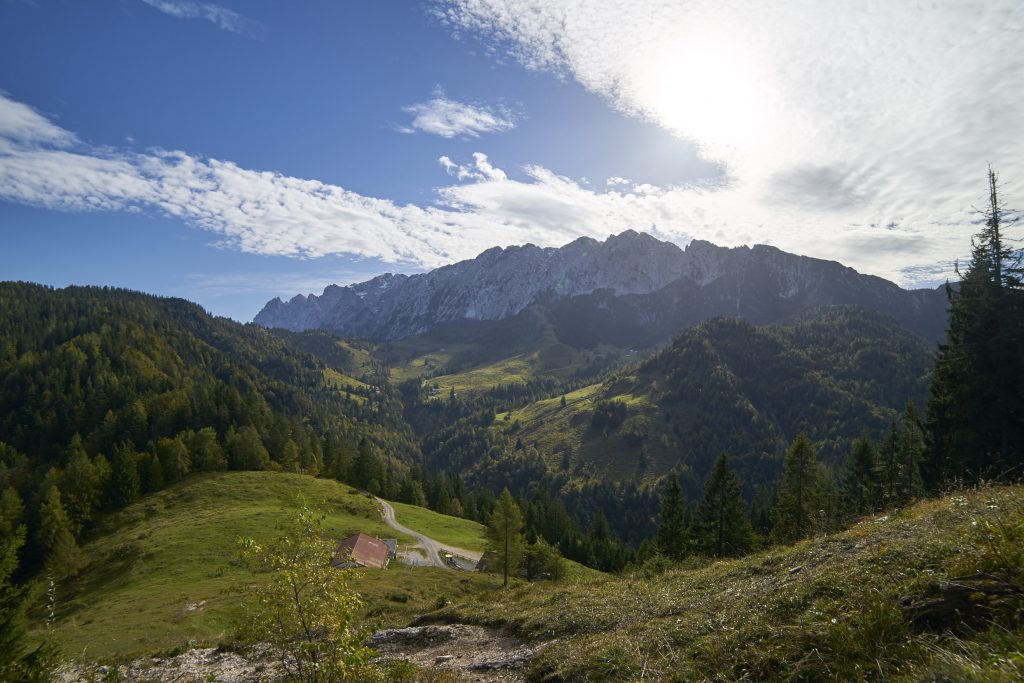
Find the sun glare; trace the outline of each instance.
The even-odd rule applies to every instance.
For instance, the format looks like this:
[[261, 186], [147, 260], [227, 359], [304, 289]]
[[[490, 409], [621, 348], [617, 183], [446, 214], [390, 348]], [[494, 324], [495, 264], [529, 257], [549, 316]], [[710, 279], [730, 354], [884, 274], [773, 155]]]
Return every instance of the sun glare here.
[[764, 103], [764, 83], [759, 81], [758, 69], [747, 49], [713, 34], [691, 36], [664, 44], [638, 56], [634, 67], [636, 72], [634, 97], [644, 105], [647, 114], [669, 129], [696, 142], [707, 157], [723, 161], [732, 161], [736, 151], [752, 141], [756, 132], [760, 106]]

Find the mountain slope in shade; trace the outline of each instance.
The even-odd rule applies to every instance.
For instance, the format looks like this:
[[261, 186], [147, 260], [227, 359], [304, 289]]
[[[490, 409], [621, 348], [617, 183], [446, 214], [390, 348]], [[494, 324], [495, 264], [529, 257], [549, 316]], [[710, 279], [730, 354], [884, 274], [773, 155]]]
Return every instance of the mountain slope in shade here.
[[791, 325], [761, 327], [730, 318], [711, 319], [677, 336], [671, 345], [632, 370], [620, 372], [603, 382], [566, 394], [565, 404], [557, 396], [500, 414], [490, 430], [508, 449], [501, 460], [475, 459], [448, 461], [444, 448], [425, 448], [425, 457], [439, 467], [465, 468], [467, 477], [493, 483], [512, 472], [504, 463], [534, 449], [546, 462], [546, 469], [554, 475], [612, 480], [655, 480], [674, 469], [692, 495], [696, 495], [719, 452], [728, 451], [748, 493], [755, 485], [776, 479], [784, 451], [800, 431], [809, 434], [822, 460], [836, 466], [847, 453], [851, 440], [865, 430], [876, 438], [910, 398], [921, 406], [927, 391], [927, 374], [933, 360], [927, 343], [882, 314], [855, 307], [830, 307], [816, 311]]
[[429, 332], [441, 324], [463, 320], [493, 321], [510, 318], [536, 302], [554, 308], [565, 332], [563, 341], [585, 346], [607, 343], [620, 346], [649, 345], [664, 341], [680, 330], [716, 315], [733, 315], [761, 324], [789, 320], [802, 312], [822, 305], [855, 304], [885, 313], [927, 339], [939, 339], [945, 327], [946, 295], [940, 290], [905, 290], [881, 278], [861, 274], [838, 263], [790, 254], [769, 246], [724, 248], [696, 239], [684, 250], [643, 233], [627, 231], [601, 242], [583, 237], [559, 249], [530, 246], [489, 249], [476, 258], [413, 276], [386, 274], [356, 285], [327, 287], [321, 295], [298, 295], [286, 303], [277, 298], [267, 303], [254, 320], [261, 326], [299, 331], [318, 328], [346, 336], [391, 341]]
[[273, 461], [282, 460], [289, 438], [315, 460], [321, 451], [320, 440], [328, 435], [344, 440], [351, 449], [363, 436], [398, 457], [413, 459], [419, 451], [397, 408], [389, 408], [387, 392], [364, 392], [366, 399], [349, 399], [314, 356], [290, 347], [265, 329], [211, 316], [195, 303], [116, 289], [92, 287], [51, 288], [27, 283], [0, 282], [0, 423], [0, 441], [28, 455], [32, 463], [57, 463], [73, 435], [80, 435], [88, 451], [110, 455], [116, 445], [128, 440], [138, 447], [191, 430], [213, 427], [223, 442], [229, 431], [249, 426], [258, 428]]

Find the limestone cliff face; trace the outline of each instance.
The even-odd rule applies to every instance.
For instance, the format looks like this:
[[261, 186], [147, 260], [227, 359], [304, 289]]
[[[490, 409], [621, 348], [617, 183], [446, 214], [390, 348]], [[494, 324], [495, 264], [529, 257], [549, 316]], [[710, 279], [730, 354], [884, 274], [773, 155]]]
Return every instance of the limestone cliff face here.
[[[880, 278], [862, 275], [837, 263], [793, 255], [768, 246], [724, 248], [696, 239], [684, 250], [646, 234], [628, 231], [601, 242], [582, 237], [560, 248], [541, 248], [531, 245], [489, 249], [475, 258], [413, 276], [385, 274], [356, 285], [327, 287], [321, 295], [297, 296], [286, 302], [274, 298], [254, 319], [260, 325], [294, 330], [321, 329], [347, 336], [389, 341], [423, 333], [440, 324], [460, 320], [500, 320], [514, 315], [538, 300], [567, 302], [597, 292], [638, 310], [663, 308], [667, 292], [685, 292], [685, 297], [671, 296], [675, 309], [685, 300], [693, 314], [737, 315], [768, 322], [817, 305], [858, 304], [886, 312], [930, 338], [940, 333], [944, 318], [944, 301], [934, 290], [908, 291]], [[652, 309], [649, 316], [664, 317]]]
[[489, 249], [474, 259], [439, 268], [428, 273], [410, 276], [386, 274], [348, 287], [328, 286], [321, 295], [297, 296], [285, 303], [278, 299], [271, 300], [255, 318], [255, 322], [266, 327], [279, 327], [291, 330], [324, 329], [351, 336], [391, 340], [422, 333], [438, 323], [462, 319], [495, 320], [514, 315], [545, 293], [565, 298], [606, 288], [617, 294], [641, 294], [654, 291], [687, 274], [688, 262], [682, 249], [644, 234], [628, 231], [601, 242], [583, 237], [561, 248], [541, 248], [531, 245]]

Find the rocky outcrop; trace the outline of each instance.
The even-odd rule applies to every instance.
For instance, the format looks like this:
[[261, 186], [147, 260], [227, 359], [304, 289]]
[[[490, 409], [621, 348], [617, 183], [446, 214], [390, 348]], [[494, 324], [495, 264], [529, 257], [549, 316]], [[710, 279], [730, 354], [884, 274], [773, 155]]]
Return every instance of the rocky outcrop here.
[[479, 626], [462, 624], [418, 626], [380, 631], [372, 635], [367, 644], [378, 652], [381, 660], [406, 660], [419, 667], [451, 670], [464, 673], [483, 673], [498, 674], [503, 681], [521, 680], [519, 675], [548, 643], [525, 644], [504, 632]]
[[242, 653], [222, 650], [215, 648], [195, 648], [170, 657], [143, 658], [119, 665], [96, 665], [90, 666], [74, 663], [64, 665], [54, 673], [54, 680], [58, 683], [98, 683], [102, 681], [119, 680], [131, 683], [197, 683], [213, 680], [223, 683], [268, 683], [279, 680], [283, 673], [280, 664], [269, 649], [262, 647]]
[[736, 315], [760, 322], [777, 322], [798, 312], [821, 305], [856, 304], [888, 313], [924, 336], [937, 339], [945, 327], [945, 297], [935, 290], [908, 291], [880, 278], [863, 275], [838, 263], [794, 255], [768, 246], [725, 248], [694, 239], [685, 250], [646, 234], [628, 231], [601, 242], [585, 237], [557, 249], [530, 245], [489, 249], [476, 258], [413, 276], [386, 274], [352, 286], [328, 286], [321, 295], [299, 295], [284, 303], [278, 298], [267, 303], [254, 320], [260, 325], [299, 331], [318, 328], [345, 336], [387, 341], [422, 334], [442, 324], [462, 320], [494, 321], [510, 318], [540, 300], [551, 304], [594, 295], [615, 301], [601, 303], [602, 310], [626, 305], [634, 314], [631, 326], [654, 318], [672, 334], [711, 315]]

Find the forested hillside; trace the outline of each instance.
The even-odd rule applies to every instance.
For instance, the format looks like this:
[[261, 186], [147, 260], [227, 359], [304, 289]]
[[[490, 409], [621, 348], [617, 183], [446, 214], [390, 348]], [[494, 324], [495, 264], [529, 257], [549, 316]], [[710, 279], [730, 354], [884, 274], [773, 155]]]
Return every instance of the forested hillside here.
[[[531, 482], [547, 481], [563, 493], [609, 481], [637, 490], [656, 483], [671, 470], [676, 472], [691, 495], [697, 494], [718, 453], [731, 453], [749, 499], [757, 485], [776, 480], [786, 447], [799, 432], [807, 432], [825, 462], [838, 465], [862, 431], [877, 438], [911, 400], [921, 405], [926, 395], [931, 356], [928, 344], [883, 315], [851, 307], [823, 309], [792, 325], [759, 327], [733, 319], [714, 319], [679, 335], [669, 347], [637, 367], [614, 373], [602, 382], [525, 404], [495, 401], [496, 418], [487, 410], [466, 411], [423, 440], [423, 454], [432, 467], [464, 473], [470, 482], [481, 481], [493, 486], [508, 481], [526, 489]], [[607, 509], [606, 514], [622, 523], [638, 523], [633, 514]], [[447, 413], [455, 413], [457, 401], [448, 401]]]
[[75, 287], [59, 290], [23, 283], [2, 283], [0, 291], [0, 467], [4, 527], [0, 532], [12, 534], [21, 520], [28, 524], [28, 564], [58, 555], [60, 563], [77, 564], [75, 542], [99, 510], [119, 507], [196, 471], [230, 469], [277, 469], [347, 477], [360, 466], [381, 481], [404, 471], [419, 451], [414, 436], [402, 421], [400, 401], [388, 387], [341, 387], [314, 357], [293, 349], [261, 328], [209, 316], [197, 304], [114, 289]]

